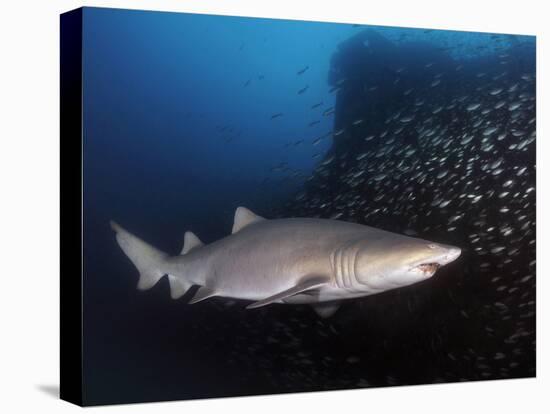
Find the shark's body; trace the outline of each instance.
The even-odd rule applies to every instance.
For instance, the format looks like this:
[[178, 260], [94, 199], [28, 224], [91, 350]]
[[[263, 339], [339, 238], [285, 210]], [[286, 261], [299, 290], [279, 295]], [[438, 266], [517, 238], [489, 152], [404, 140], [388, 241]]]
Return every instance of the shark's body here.
[[423, 280], [433, 275], [439, 266], [449, 263], [459, 256], [461, 249], [396, 234], [362, 225], [335, 220], [300, 218], [266, 220], [239, 206], [236, 212], [232, 235], [205, 246], [190, 232], [186, 233], [182, 255], [170, 257], [145, 243], [116, 224], [112, 223], [120, 246], [140, 271], [139, 289], [149, 289], [164, 275], [168, 275], [173, 299], [180, 297], [193, 285], [201, 286], [191, 303], [215, 296], [219, 296], [253, 301], [249, 309], [273, 303], [312, 304], [320, 315], [329, 316], [337, 309], [341, 300], [370, 295]]

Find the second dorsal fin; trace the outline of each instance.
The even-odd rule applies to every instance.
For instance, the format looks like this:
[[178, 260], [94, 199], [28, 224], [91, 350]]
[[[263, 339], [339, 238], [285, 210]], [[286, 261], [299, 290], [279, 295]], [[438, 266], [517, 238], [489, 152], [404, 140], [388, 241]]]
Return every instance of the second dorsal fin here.
[[265, 219], [257, 215], [248, 209], [244, 207], [238, 207], [235, 212], [234, 222], [232, 230], [232, 234], [236, 233], [243, 228], [251, 224]]
[[193, 233], [189, 231], [187, 231], [184, 236], [184, 245], [182, 250], [180, 254], [183, 255], [187, 254], [189, 251], [197, 247], [203, 246], [203, 244], [197, 236]]

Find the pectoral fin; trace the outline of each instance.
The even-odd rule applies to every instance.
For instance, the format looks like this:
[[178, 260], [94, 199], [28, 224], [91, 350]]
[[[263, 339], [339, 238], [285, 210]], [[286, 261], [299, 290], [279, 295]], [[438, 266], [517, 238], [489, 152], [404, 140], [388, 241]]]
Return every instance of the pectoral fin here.
[[327, 318], [331, 316], [338, 310], [340, 306], [340, 302], [327, 302], [325, 303], [320, 303], [312, 304], [312, 306], [315, 312], [322, 318]]
[[281, 292], [262, 300], [255, 302], [251, 304], [245, 308], [250, 309], [261, 307], [304, 292], [305, 291], [318, 288], [328, 283], [329, 282], [329, 278], [321, 276], [315, 276], [313, 277], [309, 277], [290, 289], [285, 290]]

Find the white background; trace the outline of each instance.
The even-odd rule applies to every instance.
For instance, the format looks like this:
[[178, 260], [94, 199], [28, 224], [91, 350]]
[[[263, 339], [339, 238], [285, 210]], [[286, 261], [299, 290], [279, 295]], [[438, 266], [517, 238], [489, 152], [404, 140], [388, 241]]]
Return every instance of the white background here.
[[3, 2], [0, 16], [0, 405], [2, 413], [35, 412], [74, 412], [80, 408], [57, 399], [58, 386], [59, 238], [59, 14], [82, 5], [179, 11], [417, 27], [529, 34], [537, 34], [537, 107], [538, 230], [537, 309], [537, 379], [530, 379], [301, 394], [88, 408], [87, 411], [106, 410], [119, 413], [166, 412], [189, 412], [198, 413], [243, 411], [259, 413], [286, 412], [355, 412], [376, 413], [411, 412], [434, 413], [533, 413], [544, 412], [545, 392], [550, 394], [549, 367], [547, 301], [549, 297], [547, 247], [548, 222], [543, 215], [547, 211], [548, 177], [546, 165], [549, 149], [545, 134], [548, 117], [548, 26], [543, 0], [453, 0], [330, 1], [276, 0], [111, 1], [13, 1]]

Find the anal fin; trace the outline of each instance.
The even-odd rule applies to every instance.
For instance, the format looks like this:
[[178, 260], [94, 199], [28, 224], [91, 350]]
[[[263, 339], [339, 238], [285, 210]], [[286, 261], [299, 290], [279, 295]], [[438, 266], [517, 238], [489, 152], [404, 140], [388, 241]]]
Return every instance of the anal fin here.
[[170, 294], [172, 299], [177, 299], [183, 296], [192, 285], [181, 279], [169, 274], [168, 276], [170, 288]]
[[329, 278], [322, 276], [314, 276], [312, 277], [308, 277], [293, 287], [271, 296], [262, 300], [255, 302], [251, 304], [246, 307], [247, 309], [251, 309], [260, 307], [265, 306], [270, 304], [298, 294], [311, 289], [315, 289], [327, 284], [329, 282]]

